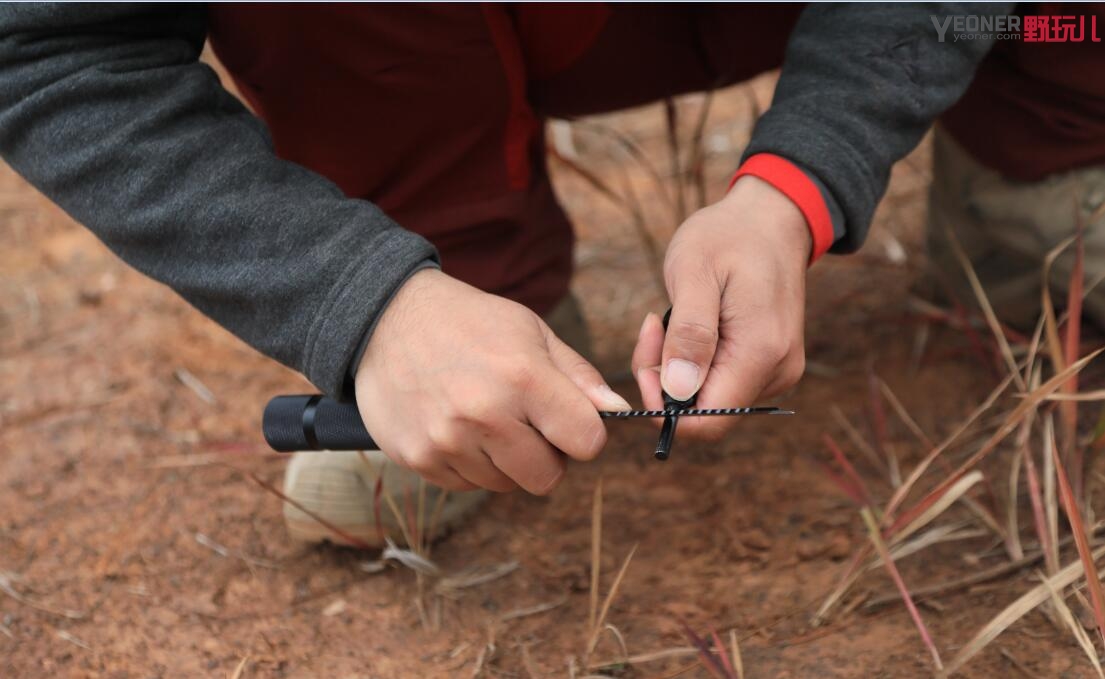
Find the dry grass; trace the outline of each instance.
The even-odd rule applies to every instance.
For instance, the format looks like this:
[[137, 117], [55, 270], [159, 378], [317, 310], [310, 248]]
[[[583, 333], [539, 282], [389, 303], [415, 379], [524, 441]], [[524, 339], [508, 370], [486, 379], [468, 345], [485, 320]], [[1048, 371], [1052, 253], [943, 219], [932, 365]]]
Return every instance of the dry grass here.
[[[571, 131], [593, 139], [599, 143], [599, 162], [617, 173], [617, 187], [599, 171], [585, 165], [579, 158], [563, 152], [554, 145], [549, 148], [549, 158], [581, 179], [601, 196], [612, 203], [626, 214], [646, 256], [658, 293], [666, 299], [667, 291], [663, 273], [664, 249], [663, 244], [694, 209], [707, 205], [705, 166], [706, 154], [703, 138], [713, 99], [712, 91], [702, 94], [687, 141], [682, 138], [678, 102], [672, 98], [664, 101], [665, 140], [668, 153], [668, 170], [662, 172], [639, 142], [617, 128], [592, 120], [571, 123]], [[630, 167], [643, 173], [648, 179], [653, 195], [659, 197], [667, 214], [659, 219], [649, 216], [630, 174]], [[657, 222], [668, 227], [659, 234], [649, 225]], [[688, 200], [687, 192], [693, 192], [694, 200]]]
[[867, 527], [870, 539], [883, 564], [893, 580], [926, 647], [932, 656], [934, 664], [938, 670], [944, 668], [938, 651], [927, 628], [924, 623], [908, 590], [882, 537], [880, 530], [870, 507], [864, 507], [861, 511], [861, 515]]
[[586, 638], [581, 656], [581, 667], [590, 667], [590, 660], [603, 633], [608, 631], [618, 643], [622, 658], [627, 658], [629, 654], [622, 633], [615, 627], [606, 623], [610, 609], [624, 580], [630, 564], [638, 546], [633, 546], [624, 559], [621, 566], [600, 606], [599, 599], [601, 572], [602, 513], [603, 487], [601, 476], [596, 483], [593, 495], [592, 526], [590, 603]]
[[[836, 468], [825, 465], [826, 473], [855, 505], [868, 537], [845, 564], [834, 588], [823, 597], [810, 622], [814, 627], [891, 603], [891, 595], [848, 597], [853, 587], [882, 570], [893, 584], [893, 600], [903, 602], [939, 677], [953, 676], [1027, 614], [1044, 606], [1062, 633], [1071, 635], [1097, 676], [1103, 676], [1098, 654], [1105, 648], [1105, 601], [1097, 565], [1105, 550], [1091, 542], [1100, 527], [1090, 516], [1085, 470], [1089, 455], [1105, 445], [1105, 411], [1092, 437], [1079, 437], [1079, 405], [1105, 400], [1105, 390], [1078, 392], [1078, 376], [1102, 350], [1081, 354], [1080, 300], [1096, 283], [1084, 286], [1081, 233], [1073, 234], [1047, 255], [1041, 276], [1049, 282], [1055, 261], [1073, 246], [1075, 265], [1062, 315], [1045, 287], [1040, 320], [1031, 338], [1021, 336], [1002, 325], [968, 257], [949, 230], [949, 239], [975, 297], [981, 316], [958, 305], [951, 311], [926, 305], [925, 316], [965, 333], [978, 358], [999, 367], [998, 383], [981, 403], [944, 432], [925, 432], [904, 402], [872, 370], [864, 410], [866, 432], [837, 407], [832, 412], [848, 444], [879, 477], [870, 483], [849, 459], [848, 449], [826, 432], [823, 442]], [[669, 102], [665, 107], [668, 159], [665, 173], [630, 136], [596, 122], [573, 124], [573, 129], [600, 141], [600, 163], [612, 165], [611, 175], [552, 149], [549, 155], [627, 215], [662, 292], [662, 243], [695, 206], [704, 204], [702, 133], [710, 102], [708, 96], [696, 113], [689, 150], [682, 148], [679, 109]], [[618, 669], [679, 658], [698, 660], [664, 676], [679, 676], [697, 668], [719, 679], [742, 679], [747, 675], [739, 644], [762, 630], [742, 636], [734, 626], [701, 633], [682, 623], [688, 645], [631, 653], [627, 638], [608, 619], [638, 547], [629, 550], [606, 591], [602, 592], [603, 483], [599, 478], [593, 491], [590, 556], [590, 585], [584, 633], [579, 653], [568, 661], [569, 677], [607, 676]], [[959, 595], [973, 587], [1034, 568], [1043, 562], [1039, 583], [1021, 595], [1009, 594], [1011, 602], [960, 647], [931, 635], [916, 604]], [[407, 548], [390, 547], [391, 559], [411, 569], [419, 580], [420, 597], [483, 583], [511, 572], [511, 564], [449, 576], [433, 570], [430, 539], [440, 508], [426, 508], [424, 490], [405, 509], [382, 488], [377, 503], [395, 515]], [[944, 582], [910, 583], [904, 567], [939, 544], [991, 537], [1008, 559]], [[669, 231], [658, 233], [628, 175], [627, 164], [645, 176], [662, 203]], [[489, 675], [496, 650], [494, 624], [472, 667], [471, 676]], [[890, 429], [904, 427], [920, 447], [917, 457], [891, 441]], [[550, 610], [564, 602], [554, 602], [503, 614], [497, 623]], [[1086, 634], [1077, 607], [1088, 607], [1099, 634]], [[813, 606], [803, 605], [778, 620], [805, 613]], [[425, 602], [419, 601], [419, 613], [429, 629]], [[601, 644], [606, 660], [592, 661]], [[437, 588], [422, 587], [423, 578], [439, 583]], [[971, 605], [955, 598], [947, 608]], [[1059, 509], [1068, 517], [1061, 533]], [[1021, 519], [1022, 509], [1030, 511], [1031, 521]], [[1004, 508], [994, 502], [1001, 490]], [[536, 674], [528, 659], [525, 672]], [[1088, 605], [1079, 588], [1088, 589]]]
[[[372, 469], [377, 479], [375, 498], [377, 531], [384, 543], [379, 560], [362, 564], [362, 571], [372, 573], [381, 572], [388, 564], [399, 565], [414, 573], [417, 587], [414, 605], [423, 629], [433, 632], [441, 628], [441, 599], [458, 599], [466, 589], [490, 583], [511, 574], [519, 568], [519, 562], [513, 561], [483, 565], [472, 565], [454, 572], [448, 572], [438, 566], [431, 558], [433, 543], [447, 492], [440, 492], [431, 508], [426, 501], [427, 484], [420, 479], [414, 499], [408, 493], [403, 497], [404, 511], [381, 480], [383, 476], [379, 469]], [[338, 540], [363, 550], [376, 551], [377, 547], [347, 532], [285, 494], [279, 489], [252, 472], [243, 472], [266, 491], [299, 510], [331, 532]], [[399, 528], [404, 545], [400, 548], [384, 530], [380, 510], [381, 498]], [[514, 612], [512, 617], [503, 616], [493, 622], [497, 624], [511, 619], [544, 612], [560, 604], [536, 607], [532, 610]], [[362, 451], [361, 460], [372, 468], [373, 464]]]
[[[967, 256], [949, 229], [948, 237], [981, 313], [976, 315], [957, 302], [950, 312], [925, 303], [925, 316], [966, 334], [975, 355], [996, 368], [998, 382], [986, 399], [960, 420], [942, 440], [930, 436], [888, 385], [871, 372], [865, 413], [867, 436], [837, 407], [831, 411], [850, 445], [879, 476], [877, 488], [866, 480], [834, 438], [826, 433], [823, 442], [836, 467], [824, 466], [827, 474], [856, 507], [869, 537], [845, 565], [837, 583], [812, 616], [814, 627], [867, 604], [867, 609], [887, 604], [889, 597], [846, 597], [868, 572], [885, 569], [910, 616], [939, 676], [953, 675], [1023, 616], [1044, 605], [1060, 631], [1072, 635], [1095, 673], [1101, 677], [1098, 642], [1105, 644], [1105, 600], [1095, 564], [1105, 550], [1092, 551], [1094, 534], [1102, 527], [1092, 522], [1085, 476], [1089, 455], [1105, 445], [1105, 410], [1101, 413], [1091, 439], [1079, 439], [1079, 404], [1105, 401], [1105, 390], [1078, 392], [1078, 376], [1102, 350], [1081, 354], [1081, 298], [1101, 280], [1084, 285], [1080, 230], [1047, 255], [1041, 275], [1049, 282], [1054, 262], [1073, 245], [1075, 262], [1063, 314], [1058, 314], [1046, 285], [1041, 304], [1043, 311], [1033, 334], [1028, 338], [1002, 324]], [[930, 635], [915, 601], [937, 606], [934, 598], [952, 596], [1043, 563], [1042, 583], [1017, 598], [943, 665], [940, 640]], [[701, 126], [707, 102], [696, 125], [689, 159], [680, 151], [678, 109], [670, 104], [665, 107], [669, 174], [669, 184], [638, 147], [609, 130], [592, 126], [586, 131], [607, 139], [621, 157], [637, 164], [655, 185], [676, 224], [688, 213], [687, 181], [700, 178]], [[1008, 560], [947, 581], [911, 587], [898, 566], [942, 543], [992, 537]], [[745, 676], [736, 629], [729, 629], [730, 651], [713, 629], [703, 636], [683, 624], [690, 645], [620, 657], [622, 666], [692, 656], [708, 675], [728, 679]], [[620, 191], [577, 163], [569, 167], [630, 215], [644, 247], [659, 270], [658, 236], [647, 228], [640, 202], [628, 187]], [[603, 625], [610, 598], [599, 608], [601, 505], [601, 484], [595, 490], [592, 543], [591, 593], [584, 669], [602, 669], [587, 663]], [[920, 461], [907, 470], [901, 445], [890, 441], [891, 412], [922, 448]], [[1071, 606], [1089, 606], [1099, 634], [1087, 635]], [[1059, 508], [1067, 515], [1069, 534], [1060, 533]], [[611, 591], [612, 595], [628, 565], [628, 557]], [[1088, 591], [1088, 605], [1078, 589], [1080, 582]], [[677, 676], [693, 669], [691, 665], [666, 676]], [[1029, 511], [1030, 521], [1022, 520], [1022, 510]], [[1010, 655], [1015, 667], [1025, 667]]]
[[[883, 568], [891, 578], [939, 672], [952, 673], [972, 656], [965, 647], [943, 670], [939, 643], [926, 628], [898, 564], [945, 542], [990, 536], [1001, 544], [1009, 561], [944, 583], [929, 583], [915, 589], [925, 598], [946, 596], [1042, 563], [1056, 591], [1041, 588], [1028, 609], [1005, 611], [1009, 624], [1044, 602], [1062, 614], [1057, 600], [1064, 603], [1079, 575], [1060, 568], [1061, 551], [1073, 544], [1085, 569], [1094, 562], [1087, 553], [1088, 535], [1080, 513], [1083, 494], [1081, 446], [1076, 443], [1078, 402], [1105, 400], [1105, 394], [1077, 392], [1077, 376], [1098, 354], [1079, 355], [1079, 323], [1057, 317], [1050, 296], [1045, 294], [1043, 314], [1032, 338], [1026, 338], [1002, 325], [965, 253], [949, 232], [952, 247], [973, 290], [981, 319], [960, 305], [950, 313], [932, 306], [928, 313], [967, 334], [977, 356], [1004, 373], [988, 398], [963, 418], [941, 442], [929, 436], [889, 386], [871, 372], [865, 413], [867, 437], [837, 407], [832, 411], [848, 442], [880, 476], [890, 495], [881, 503], [882, 489], [874, 489], [851, 462], [845, 449], [826, 433], [823, 441], [836, 466], [825, 471], [855, 505], [868, 529], [868, 540], [848, 561], [837, 584], [813, 616], [813, 625], [828, 623], [850, 591], [868, 573]], [[651, 181], [675, 225], [690, 211], [685, 190], [701, 176], [701, 126], [709, 108], [707, 99], [694, 126], [689, 156], [680, 148], [680, 110], [670, 102], [664, 107], [668, 178], [630, 138], [597, 124], [580, 125], [577, 130], [604, 141], [609, 159], [631, 163]], [[734, 650], [727, 652], [714, 630], [703, 636], [684, 626], [690, 645], [621, 657], [622, 665], [697, 654], [700, 667], [713, 677], [744, 676], [736, 630], [727, 630]], [[649, 254], [660, 289], [661, 235], [648, 228], [642, 205], [623, 173], [621, 187], [574, 159], [556, 158], [629, 215], [644, 249]], [[591, 586], [583, 669], [601, 669], [587, 662], [602, 632], [610, 595], [600, 607], [601, 485], [595, 488], [592, 523]], [[901, 448], [889, 441], [890, 412], [925, 450], [919, 463], [906, 470]], [[1076, 316], [1084, 290], [1078, 264], [1065, 307]], [[980, 651], [1005, 627], [1002, 620], [985, 628], [974, 642]], [[1074, 535], [1060, 536], [1058, 522], [1059, 503], [1066, 509]], [[1088, 587], [1096, 616], [1102, 607], [1097, 579], [1091, 576]], [[1015, 462], [998, 484], [992, 459]], [[1048, 270], [1065, 247], [1079, 243], [1076, 234], [1047, 258]], [[1031, 526], [1020, 520], [1021, 503], [1031, 508]], [[1096, 438], [1105, 442], [1105, 415]], [[999, 512], [993, 500], [1004, 495], [1004, 511]], [[628, 557], [610, 593], [614, 593], [628, 563]], [[986, 420], [995, 412], [1000, 414], [996, 427]], [[860, 597], [848, 605], [849, 611], [864, 603]], [[1062, 479], [1069, 470], [1069, 488]], [[1034, 544], [1024, 533], [1031, 529]]]
[[[1075, 561], [1058, 572], [1014, 601], [979, 630], [973, 638], [964, 645], [938, 676], [944, 677], [949, 676], [957, 671], [1008, 628], [1051, 597], [1053, 591], [1060, 591], [1073, 584], [1084, 575], [1083, 565], [1081, 561]], [[1092, 554], [1095, 561], [1105, 554], [1105, 548], [1100, 548]]]
[[[1078, 404], [1105, 400], [1105, 392], [1078, 392], [1078, 374], [1100, 354], [1101, 348], [1082, 355], [1080, 316], [1085, 287], [1080, 229], [1046, 256], [1042, 273], [1047, 282], [1056, 259], [1073, 244], [1074, 258], [1065, 315], [1059, 316], [1045, 285], [1040, 319], [1033, 336], [1022, 343], [1011, 342], [1007, 329], [1002, 326], [970, 261], [949, 229], [948, 239], [975, 296], [991, 338], [981, 352], [998, 356], [1006, 374], [987, 399], [964, 419], [943, 442], [936, 446], [885, 383], [873, 389], [867, 409], [872, 441], [863, 440], [842, 412], [836, 417], [856, 450], [882, 458], [872, 468], [889, 473], [890, 498], [881, 509], [841, 447], [827, 434], [824, 443], [843, 474], [830, 477], [859, 508], [871, 542], [859, 548], [814, 617], [813, 624], [824, 624], [865, 573], [880, 565], [886, 569], [933, 660], [938, 677], [953, 675], [1013, 624], [1043, 604], [1059, 629], [1071, 634], [1098, 677], [1102, 672], [1098, 655], [1105, 647], [1105, 599], [1096, 565], [1105, 548], [1093, 549], [1090, 511], [1085, 476], [1088, 454], [1094, 452], [1105, 427], [1098, 427], [1090, 438], [1079, 436]], [[1022, 570], [1043, 560], [1045, 567], [1042, 583], [1013, 601], [987, 624], [942, 667], [938, 644], [926, 629], [915, 603], [918, 597], [946, 596], [981, 582]], [[992, 534], [1004, 547], [1010, 562], [943, 583], [933, 583], [911, 590], [894, 563], [936, 545], [963, 535]], [[880, 401], [888, 402], [907, 430], [929, 451], [901, 482], [895, 478], [896, 459], [886, 444], [886, 421]], [[989, 459], [996, 451], [1009, 452], [997, 460], [1006, 464], [1005, 519], [998, 523], [973, 495], [980, 490], [993, 492], [989, 479], [999, 467]], [[965, 445], [966, 433], [979, 431], [981, 415], [994, 409], [1004, 411], [999, 424], [976, 444]], [[1036, 546], [1029, 550], [1019, 517], [1022, 507], [1030, 508]], [[1091, 637], [1084, 631], [1070, 605], [1086, 608], [1098, 633]], [[958, 501], [971, 510], [951, 523], [938, 523]], [[1059, 536], [1058, 506], [1068, 518], [1069, 536]], [[1073, 543], [1075, 560], [1060, 568], [1061, 551]], [[870, 601], [871, 606], [885, 605], [889, 596]], [[905, 541], [930, 525], [935, 526], [910, 542]], [[946, 460], [957, 457], [962, 461], [950, 468]], [[973, 323], [964, 321], [960, 326], [965, 332]], [[1088, 601], [1079, 590], [1080, 583], [1088, 592]]]
[[[890, 596], [847, 596], [868, 573], [885, 570], [915, 625], [940, 677], [954, 674], [1026, 614], [1042, 606], [1063, 633], [1071, 634], [1096, 674], [1101, 677], [1098, 642], [1105, 644], [1105, 600], [1095, 566], [1105, 547], [1092, 552], [1094, 535], [1102, 527], [1093, 521], [1085, 472], [1090, 454], [1105, 446], [1105, 410], [1101, 412], [1091, 438], [1079, 437], [1079, 405], [1105, 400], [1105, 390], [1078, 391], [1079, 375], [1102, 351], [1082, 352], [1080, 320], [1082, 297], [1101, 280], [1084, 285], [1081, 227], [1045, 258], [1042, 275], [1048, 283], [1055, 261], [1073, 246], [1074, 265], [1062, 314], [1058, 314], [1046, 284], [1041, 303], [1043, 312], [1030, 338], [1002, 325], [971, 262], [949, 229], [948, 240], [974, 294], [978, 315], [956, 301], [951, 311], [924, 302], [923, 316], [964, 333], [979, 360], [995, 369], [997, 384], [981, 404], [962, 417], [941, 440], [926, 433], [908, 408], [874, 372], [869, 375], [865, 433], [839, 407], [831, 409], [847, 443], [880, 478], [870, 483], [850, 460], [848, 450], [826, 432], [823, 441], [834, 465], [822, 465], [837, 487], [853, 502], [867, 529], [868, 540], [847, 560], [836, 586], [822, 600], [810, 622], [816, 627], [859, 609], [887, 605]], [[1018, 597], [943, 664], [940, 651], [953, 650], [928, 632], [915, 601], [936, 607], [936, 597], [950, 597], [1043, 564], [1040, 584]], [[606, 141], [609, 156], [635, 164], [651, 181], [676, 225], [690, 211], [685, 190], [701, 177], [701, 126], [709, 108], [706, 100], [695, 125], [689, 157], [680, 150], [680, 110], [669, 102], [665, 107], [668, 182], [638, 146], [611, 130], [592, 125], [579, 128]], [[898, 567], [944, 543], [990, 537], [1008, 559], [946, 581], [911, 587]], [[745, 676], [736, 629], [728, 629], [731, 651], [726, 649], [714, 629], [703, 635], [683, 624], [689, 645], [624, 656], [616, 661], [625, 666], [697, 655], [698, 667], [711, 676], [726, 679]], [[661, 236], [648, 229], [640, 201], [626, 181], [620, 191], [597, 172], [567, 160], [569, 167], [628, 214], [658, 273]], [[591, 589], [586, 659], [601, 632], [610, 596], [599, 610], [601, 485], [595, 488], [592, 543]], [[916, 458], [890, 439], [891, 413], [921, 447], [920, 461], [907, 468], [904, 461]], [[1088, 606], [1100, 634], [1087, 635], [1073, 606]], [[1014, 666], [1031, 675], [1022, 662], [1002, 649]], [[666, 676], [679, 676], [696, 667], [688, 665]], [[1060, 507], [1069, 519], [1060, 532]], [[1088, 589], [1088, 604], [1078, 589]], [[583, 662], [585, 670], [603, 669]], [[948, 606], [968, 606], [959, 599]]]

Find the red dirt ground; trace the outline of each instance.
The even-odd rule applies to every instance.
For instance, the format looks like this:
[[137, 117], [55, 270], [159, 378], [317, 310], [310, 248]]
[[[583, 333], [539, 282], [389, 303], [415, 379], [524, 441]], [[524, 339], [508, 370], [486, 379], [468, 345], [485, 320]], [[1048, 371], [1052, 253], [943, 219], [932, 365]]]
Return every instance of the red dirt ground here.
[[[603, 592], [633, 544], [638, 548], [609, 616], [632, 655], [688, 646], [679, 619], [700, 631], [737, 629], [748, 677], [910, 677], [931, 675], [931, 662], [903, 607], [846, 612], [819, 629], [808, 626], [809, 610], [829, 591], [849, 554], [866, 539], [857, 513], [820, 468], [822, 432], [839, 433], [831, 405], [862, 424], [869, 365], [888, 382], [931, 436], [941, 436], [994, 385], [993, 373], [970, 358], [960, 334], [936, 327], [919, 371], [910, 357], [916, 326], [906, 314], [905, 295], [923, 270], [922, 225], [928, 155], [924, 146], [899, 168], [867, 248], [857, 257], [828, 259], [809, 273], [808, 377], [778, 404], [798, 410], [796, 417], [749, 420], [721, 445], [704, 446], [681, 441], [668, 464], [651, 461], [654, 430], [634, 423], [612, 423], [609, 447], [598, 462], [575, 468], [552, 497], [496, 496], [470, 525], [436, 547], [433, 557], [446, 571], [518, 561], [515, 572], [440, 601], [441, 627], [424, 630], [415, 607], [415, 577], [400, 567], [372, 575], [359, 567], [375, 555], [289, 543], [282, 523], [279, 500], [249, 481], [246, 471], [278, 483], [284, 460], [266, 450], [258, 429], [259, 413], [269, 396], [310, 388], [299, 376], [258, 355], [159, 285], [132, 271], [6, 168], [0, 169], [0, 380], [0, 580], [12, 591], [0, 594], [0, 677], [126, 677], [231, 676], [245, 657], [241, 677], [469, 677], [498, 677], [568, 676], [569, 657], [580, 655], [587, 630], [592, 490], [604, 478]], [[644, 311], [662, 309], [626, 215], [560, 168], [557, 187], [580, 229], [579, 274], [575, 284], [596, 337], [600, 363], [611, 375], [623, 370]], [[1090, 669], [1073, 643], [1036, 612], [1004, 634], [965, 669], [961, 676], [986, 677], [1018, 673], [1001, 648], [1039, 677], [1088, 677]], [[945, 658], [1029, 584], [1030, 570], [964, 593], [939, 597], [921, 611]], [[707, 131], [711, 196], [719, 193], [749, 131], [749, 91], [767, 101], [769, 79], [721, 96]], [[978, 567], [966, 559], [993, 546], [983, 539], [940, 546], [902, 563], [903, 576], [913, 586], [946, 580]], [[660, 113], [653, 108], [608, 118], [664, 160]], [[668, 676], [696, 660], [686, 652], [617, 671], [623, 677]], [[581, 161], [604, 171], [612, 167], [600, 142], [580, 134]], [[906, 469], [921, 455], [906, 431], [894, 425], [890, 438]], [[894, 590], [882, 571], [866, 575], [853, 594]], [[184, 370], [208, 387], [217, 401], [208, 404], [175, 376]], [[601, 639], [595, 658], [621, 656], [612, 634]], [[903, 244], [908, 259], [896, 265], [886, 256], [893, 236]], [[511, 612], [554, 603], [547, 611], [503, 621]], [[651, 186], [642, 172], [631, 176], [643, 197]], [[645, 202], [650, 215], [665, 215], [654, 194]], [[882, 500], [889, 489], [863, 470]], [[671, 219], [652, 219], [663, 239]], [[694, 666], [683, 676], [707, 676]]]

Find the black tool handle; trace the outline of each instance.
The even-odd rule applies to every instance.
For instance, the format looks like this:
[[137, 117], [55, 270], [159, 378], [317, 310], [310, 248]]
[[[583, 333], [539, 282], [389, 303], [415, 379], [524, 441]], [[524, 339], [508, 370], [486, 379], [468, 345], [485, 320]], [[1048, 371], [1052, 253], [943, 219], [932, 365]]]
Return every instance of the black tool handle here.
[[270, 401], [264, 410], [262, 428], [265, 439], [275, 451], [288, 452], [306, 450], [377, 450], [377, 445], [365, 427], [355, 403], [342, 403], [321, 395], [293, 395], [277, 396]]
[[[654, 456], [658, 461], [665, 461], [669, 458], [678, 422], [678, 416], [669, 416], [664, 419]], [[662, 391], [664, 409], [668, 411], [678, 411], [693, 407], [697, 398], [697, 394], [693, 395], [687, 400], [679, 401], [670, 396], [666, 391]], [[672, 310], [670, 306], [662, 320], [663, 328], [667, 331]]]
[[[697, 398], [697, 394], [692, 394], [688, 399], [681, 401], [675, 399], [669, 395], [666, 391], [662, 391], [662, 395], [666, 410], [680, 410], [690, 408], [695, 405]], [[662, 319], [662, 324], [665, 331], [668, 329], [672, 308], [669, 307]]]

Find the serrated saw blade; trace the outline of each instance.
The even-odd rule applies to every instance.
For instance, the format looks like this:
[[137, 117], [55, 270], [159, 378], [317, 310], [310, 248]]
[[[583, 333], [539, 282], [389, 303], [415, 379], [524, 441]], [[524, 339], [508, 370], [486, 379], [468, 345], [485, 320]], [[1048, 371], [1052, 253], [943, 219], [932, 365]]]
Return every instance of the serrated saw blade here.
[[775, 415], [793, 415], [794, 411], [786, 410], [775, 407], [768, 406], [764, 407], [753, 407], [710, 409], [690, 408], [679, 410], [641, 410], [619, 411], [599, 411], [600, 417], [610, 419], [639, 418], [660, 418], [674, 415], [680, 417], [709, 416]]

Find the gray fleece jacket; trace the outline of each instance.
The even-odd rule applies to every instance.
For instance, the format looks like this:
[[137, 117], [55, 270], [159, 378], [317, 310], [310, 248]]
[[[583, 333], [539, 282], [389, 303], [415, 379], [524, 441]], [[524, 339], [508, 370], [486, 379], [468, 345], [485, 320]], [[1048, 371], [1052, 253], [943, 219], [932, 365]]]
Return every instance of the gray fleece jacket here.
[[[348, 198], [327, 179], [276, 157], [264, 125], [222, 87], [212, 70], [198, 61], [206, 35], [204, 5], [2, 4], [0, 8], [0, 154], [11, 166], [134, 267], [173, 288], [189, 302], [260, 351], [301, 372], [331, 396], [347, 393], [350, 362], [393, 293], [411, 273], [437, 258], [433, 247], [423, 238], [402, 228], [370, 202]], [[891, 166], [917, 144], [933, 120], [965, 91], [988, 41], [939, 42], [930, 15], [1006, 13], [1011, 6], [936, 3], [925, 5], [813, 5], [806, 10], [792, 36], [772, 108], [759, 121], [746, 155], [769, 152], [791, 159], [812, 174], [834, 199], [843, 219], [835, 251], [857, 249], [886, 186]]]

